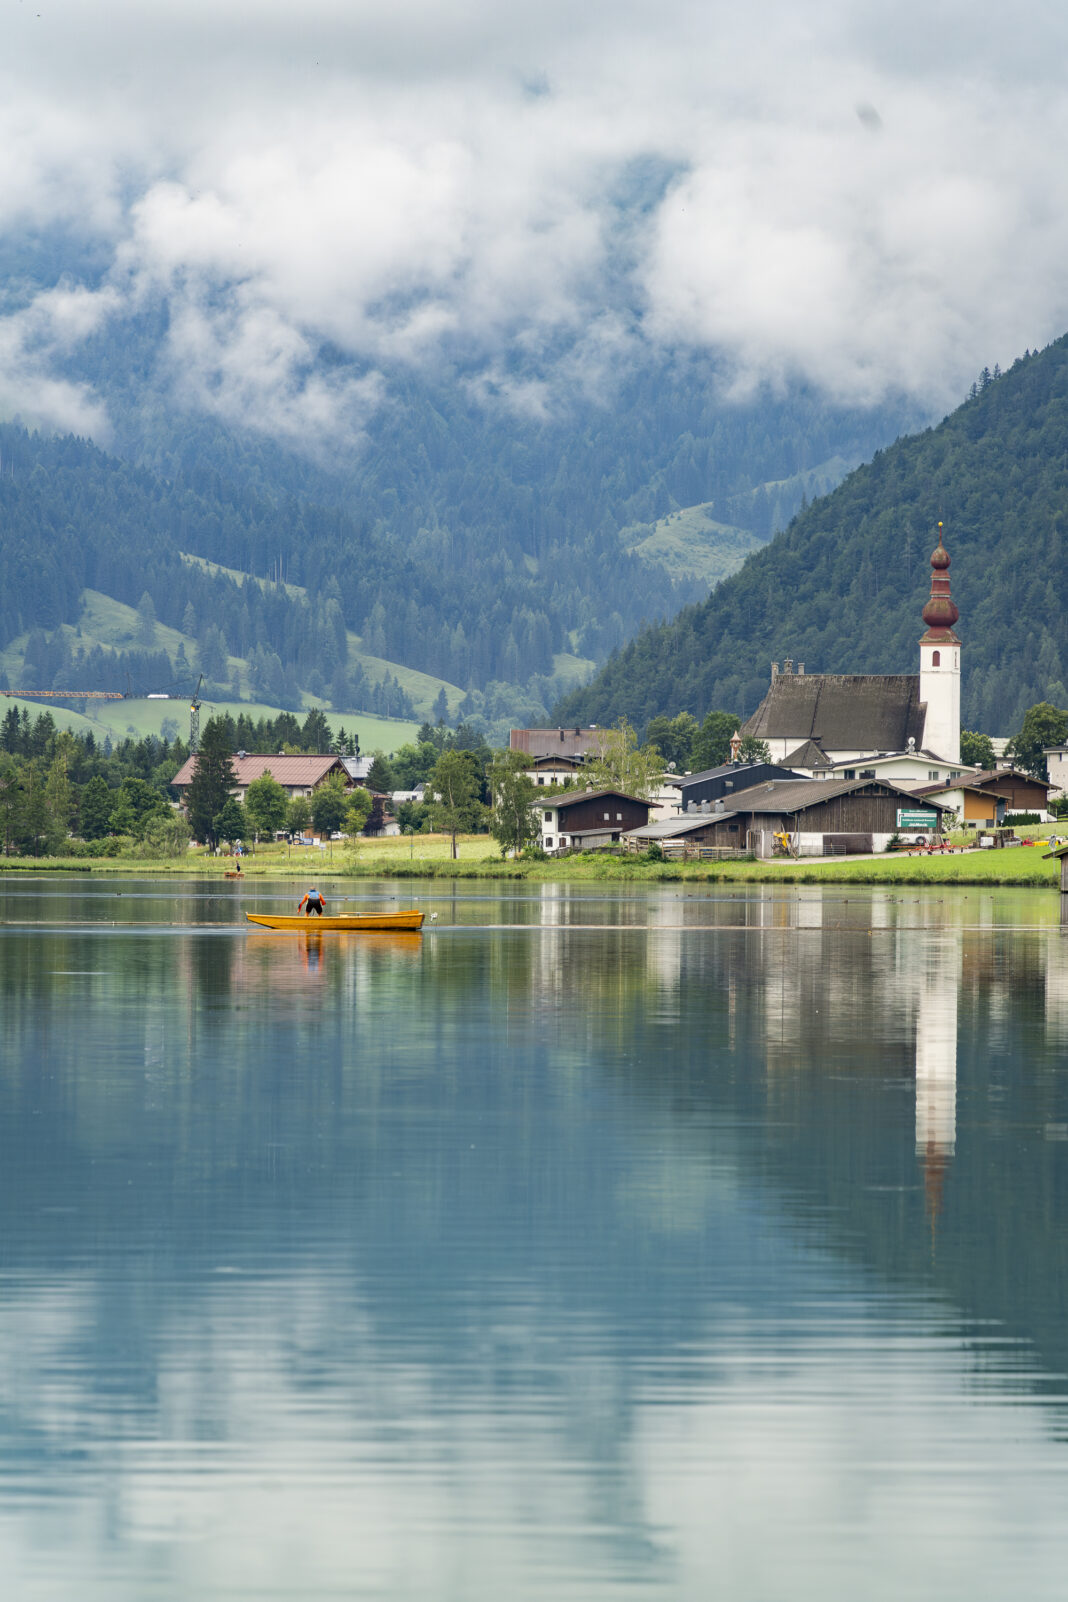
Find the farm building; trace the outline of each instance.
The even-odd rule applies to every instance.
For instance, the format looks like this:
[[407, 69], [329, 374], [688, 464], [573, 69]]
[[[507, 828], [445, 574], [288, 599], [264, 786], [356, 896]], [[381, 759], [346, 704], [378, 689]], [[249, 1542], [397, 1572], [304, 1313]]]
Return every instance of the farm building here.
[[665, 782], [678, 790], [680, 807], [683, 811], [706, 802], [725, 800], [759, 783], [780, 779], [796, 779], [804, 776], [788, 767], [762, 762], [738, 762], [723, 765], [710, 769], [669, 778]]
[[[772, 781], [739, 793], [728, 802], [717, 803], [697, 819], [687, 816], [677, 820], [691, 844], [731, 848], [761, 856], [773, 855], [776, 834], [786, 834], [798, 855], [811, 856], [862, 853], [884, 850], [893, 833], [936, 833], [948, 808], [937, 802], [920, 802], [912, 793], [879, 780], [814, 780]], [[669, 825], [655, 824], [628, 831], [628, 839], [641, 844], [673, 838]]]
[[541, 808], [541, 846], [548, 853], [573, 849], [597, 849], [618, 843], [625, 833], [648, 823], [651, 803], [614, 790], [586, 791], [553, 797]]

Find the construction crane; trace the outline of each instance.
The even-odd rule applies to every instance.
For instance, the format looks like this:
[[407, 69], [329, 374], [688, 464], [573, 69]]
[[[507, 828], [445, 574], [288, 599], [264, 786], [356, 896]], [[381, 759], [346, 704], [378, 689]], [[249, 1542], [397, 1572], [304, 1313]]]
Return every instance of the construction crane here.
[[127, 699], [127, 692], [88, 690], [7, 690], [0, 690], [0, 694], [10, 697], [29, 698], [83, 699]]
[[199, 750], [201, 700], [199, 693], [205, 675], [201, 673], [191, 699], [190, 708], [190, 755], [194, 754]]

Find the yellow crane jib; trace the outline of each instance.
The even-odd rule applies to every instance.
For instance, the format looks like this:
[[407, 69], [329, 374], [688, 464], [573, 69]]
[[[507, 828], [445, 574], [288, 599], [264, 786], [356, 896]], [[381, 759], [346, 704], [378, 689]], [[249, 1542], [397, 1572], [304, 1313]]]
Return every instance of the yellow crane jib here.
[[1, 690], [0, 694], [10, 697], [29, 698], [83, 699], [127, 699], [126, 692], [90, 690]]

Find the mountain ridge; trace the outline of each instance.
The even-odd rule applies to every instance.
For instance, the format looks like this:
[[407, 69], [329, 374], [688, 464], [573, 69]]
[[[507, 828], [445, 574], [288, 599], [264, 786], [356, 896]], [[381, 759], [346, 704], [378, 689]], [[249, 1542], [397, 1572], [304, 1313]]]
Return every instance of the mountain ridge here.
[[553, 714], [561, 722], [609, 724], [624, 715], [641, 728], [654, 716], [688, 710], [698, 717], [716, 706], [748, 716], [767, 690], [770, 662], [789, 655], [812, 672], [914, 672], [930, 575], [927, 564], [942, 517], [963, 646], [962, 716], [966, 725], [1000, 732], [1015, 727], [1025, 709], [1039, 700], [1068, 701], [1068, 590], [1061, 538], [1068, 512], [1068, 335], [1043, 350], [1020, 358], [1004, 375], [989, 377], [943, 422], [881, 450], [827, 496], [803, 509], [784, 530], [698, 605], [686, 607], [674, 621], [645, 630], [616, 654], [590, 685], [560, 699]]

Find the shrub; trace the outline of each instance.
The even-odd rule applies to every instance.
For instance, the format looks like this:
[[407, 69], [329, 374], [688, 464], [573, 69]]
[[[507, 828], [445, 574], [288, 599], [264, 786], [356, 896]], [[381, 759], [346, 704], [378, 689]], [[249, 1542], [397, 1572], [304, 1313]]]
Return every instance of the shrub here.
[[92, 859], [113, 858], [126, 854], [133, 843], [131, 837], [115, 835], [91, 840], [73, 839], [67, 842], [61, 855], [77, 859]]

